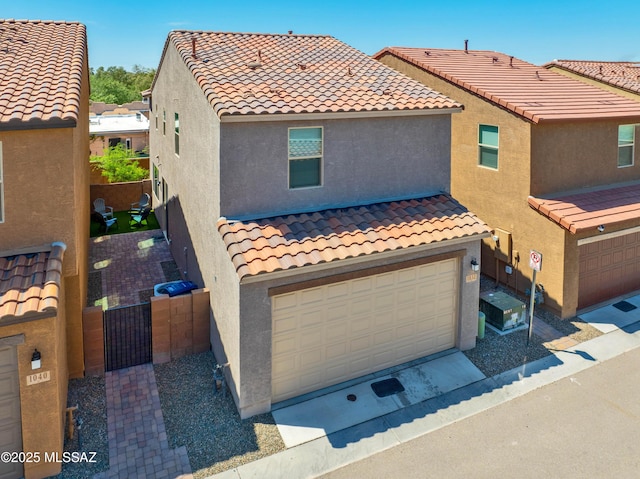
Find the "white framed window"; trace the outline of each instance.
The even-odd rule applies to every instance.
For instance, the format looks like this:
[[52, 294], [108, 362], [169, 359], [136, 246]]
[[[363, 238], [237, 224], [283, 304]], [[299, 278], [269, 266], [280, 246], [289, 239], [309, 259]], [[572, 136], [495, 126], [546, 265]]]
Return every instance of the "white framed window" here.
[[2, 142], [0, 142], [0, 223], [4, 223], [4, 190], [3, 169], [3, 165], [2, 146]]
[[163, 109], [163, 117], [162, 122], [163, 132], [163, 136], [167, 135], [166, 134], [166, 110]]
[[176, 113], [174, 113], [174, 138], [175, 154], [179, 156], [179, 115], [176, 111]]
[[289, 128], [288, 133], [288, 162], [289, 188], [292, 189], [321, 186], [322, 182], [323, 133], [323, 127], [307, 127], [303, 128]]
[[498, 126], [487, 125], [479, 124], [478, 145], [478, 164], [487, 168], [498, 169], [499, 132]]
[[618, 167], [628, 167], [634, 165], [634, 155], [635, 129], [636, 125], [620, 125], [618, 128], [618, 158], [617, 163]]

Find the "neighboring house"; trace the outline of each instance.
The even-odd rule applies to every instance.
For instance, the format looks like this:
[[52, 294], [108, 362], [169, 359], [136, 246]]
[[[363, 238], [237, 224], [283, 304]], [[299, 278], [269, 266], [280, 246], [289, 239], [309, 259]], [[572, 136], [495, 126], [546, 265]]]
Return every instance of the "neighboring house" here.
[[[89, 83], [86, 30], [82, 24], [69, 22], [0, 20], [0, 207], [0, 401], [0, 451], [62, 452], [68, 378], [84, 375], [82, 324], [82, 311], [86, 303], [89, 224], [88, 105]], [[0, 477], [39, 478], [58, 474], [61, 463], [47, 462], [41, 457], [41, 461], [21, 464], [0, 464]], [[37, 349], [41, 356], [41, 368], [32, 369], [32, 357]]]
[[614, 62], [592, 61], [568, 60], [555, 60], [543, 66], [550, 70], [614, 92], [633, 99], [640, 101], [640, 62]]
[[450, 121], [461, 105], [382, 65], [331, 36], [279, 35], [175, 31], [169, 34], [151, 91], [152, 121], [150, 140], [156, 211], [181, 271], [190, 279], [211, 290], [213, 350], [219, 363], [229, 363], [229, 384], [242, 418], [269, 410], [274, 403], [450, 348], [468, 349], [475, 346], [479, 282], [471, 262], [480, 255], [480, 239], [489, 235], [487, 227], [448, 194], [450, 181]]
[[563, 317], [571, 317], [579, 309], [640, 289], [640, 152], [634, 146], [640, 120], [640, 103], [500, 53], [484, 51], [389, 47], [376, 54], [376, 59], [463, 103], [466, 111], [452, 118], [452, 194], [495, 229], [492, 238], [483, 242], [483, 272], [523, 292], [531, 286], [530, 251], [535, 250], [543, 254], [542, 270], [537, 279], [546, 291], [543, 297], [547, 306]]
[[[90, 101], [89, 109], [90, 115], [107, 115], [120, 112], [137, 113], [142, 113], [145, 117], [149, 118], [149, 106], [147, 98], [143, 97], [142, 100], [130, 102], [120, 105], [102, 102]], [[142, 96], [145, 92], [141, 92]]]
[[[127, 150], [131, 150], [142, 167], [148, 169], [149, 119], [140, 112], [124, 113], [114, 114], [91, 115], [89, 128], [90, 138], [90, 155], [95, 156], [102, 156], [107, 148], [122, 144]], [[102, 177], [99, 171], [92, 171], [91, 183], [106, 183], [106, 178]]]

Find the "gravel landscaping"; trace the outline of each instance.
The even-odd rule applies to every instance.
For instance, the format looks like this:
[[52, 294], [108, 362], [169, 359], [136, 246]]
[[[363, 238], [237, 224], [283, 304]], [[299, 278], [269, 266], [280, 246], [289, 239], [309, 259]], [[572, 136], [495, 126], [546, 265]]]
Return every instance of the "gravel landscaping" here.
[[105, 381], [103, 377], [88, 377], [70, 380], [69, 384], [67, 405], [70, 407], [78, 405], [78, 416], [83, 421], [80, 433], [80, 444], [77, 430], [72, 440], [67, 439], [65, 434], [65, 451], [96, 452], [95, 463], [78, 462], [63, 463], [62, 473], [55, 477], [62, 479], [78, 479], [90, 477], [94, 474], [108, 469], [109, 465], [106, 408]]
[[196, 479], [205, 477], [275, 453], [285, 449], [284, 445], [270, 412], [241, 421], [232, 398], [229, 393], [214, 392], [213, 370], [215, 364], [214, 355], [210, 352], [184, 357], [169, 363], [154, 366], [166, 429], [170, 447], [186, 446], [191, 466]]

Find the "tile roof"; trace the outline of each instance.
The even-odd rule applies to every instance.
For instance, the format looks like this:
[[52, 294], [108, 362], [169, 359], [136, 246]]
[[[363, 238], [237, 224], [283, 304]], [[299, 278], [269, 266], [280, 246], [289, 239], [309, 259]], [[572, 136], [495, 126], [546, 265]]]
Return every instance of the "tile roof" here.
[[593, 61], [567, 60], [556, 60], [544, 65], [547, 68], [557, 67], [616, 87], [640, 94], [640, 62], [615, 62]]
[[61, 243], [53, 243], [50, 249], [27, 254], [19, 254], [0, 258], [0, 325], [22, 319], [26, 320], [52, 316], [57, 313], [61, 281], [62, 261], [66, 246]]
[[209, 32], [195, 31], [174, 31], [169, 34], [165, 48], [170, 44], [174, 46], [200, 86], [218, 116], [302, 113], [364, 112], [432, 110], [461, 108], [460, 104], [374, 60], [367, 55], [329, 36]]
[[591, 229], [595, 229], [600, 225], [611, 225], [630, 220], [640, 220], [640, 184], [629, 185], [551, 198], [544, 198], [528, 197], [529, 206], [572, 233], [579, 233]]
[[79, 116], [80, 109], [82, 77], [85, 66], [85, 57], [87, 45], [84, 25], [72, 22], [34, 21], [22, 20], [0, 20], [0, 129], [17, 129], [37, 127], [74, 126]]
[[449, 195], [442, 194], [431, 197], [320, 211], [306, 214], [287, 215], [252, 221], [232, 221], [221, 217], [217, 226], [240, 278], [344, 259], [464, 238], [487, 236], [491, 229]]
[[388, 47], [373, 56], [378, 59], [387, 54], [398, 57], [523, 117], [535, 123], [554, 121], [604, 119], [614, 119], [640, 121], [640, 103], [594, 86], [498, 52], [489, 51], [428, 49], [422, 48]]

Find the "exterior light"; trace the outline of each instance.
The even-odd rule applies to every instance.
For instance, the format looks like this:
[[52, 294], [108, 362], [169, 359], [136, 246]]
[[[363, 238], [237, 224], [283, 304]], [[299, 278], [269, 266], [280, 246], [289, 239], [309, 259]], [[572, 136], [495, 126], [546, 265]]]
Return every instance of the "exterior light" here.
[[41, 353], [36, 349], [34, 349], [34, 351], [32, 355], [31, 364], [32, 370], [35, 370], [41, 368]]
[[471, 263], [471, 269], [474, 271], [479, 271], [480, 267], [480, 266], [475, 258], [472, 258]]
[[603, 233], [605, 229], [605, 225], [599, 225], [597, 229], [598, 229], [598, 231], [602, 233], [602, 231]]

